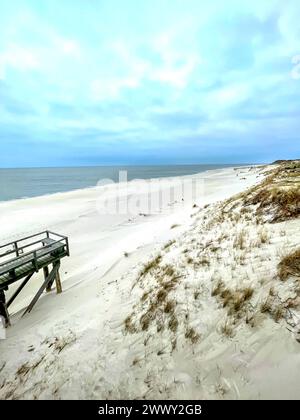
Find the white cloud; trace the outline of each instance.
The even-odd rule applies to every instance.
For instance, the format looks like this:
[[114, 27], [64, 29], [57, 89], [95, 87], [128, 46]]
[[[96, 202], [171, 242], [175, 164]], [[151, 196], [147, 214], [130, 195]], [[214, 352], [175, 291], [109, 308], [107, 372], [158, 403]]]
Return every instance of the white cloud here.
[[80, 57], [81, 53], [81, 50], [79, 44], [75, 40], [63, 39], [60, 38], [58, 42], [59, 47], [63, 53], [69, 56], [78, 57]]
[[9, 67], [16, 69], [20, 71], [24, 71], [31, 70], [39, 68], [40, 64], [37, 56], [35, 52], [27, 48], [17, 45], [10, 45], [5, 51], [0, 54], [0, 78], [5, 79], [7, 71]]
[[292, 63], [294, 66], [291, 72], [291, 74], [292, 78], [297, 80], [300, 79], [300, 55], [297, 55], [292, 58]]
[[161, 82], [170, 84], [176, 88], [181, 89], [185, 88], [187, 86], [190, 76], [195, 69], [197, 64], [197, 60], [195, 57], [191, 57], [183, 64], [179, 67], [171, 64], [167, 64], [160, 68], [152, 70], [154, 71], [149, 75], [150, 79]]
[[278, 21], [278, 26], [284, 41], [284, 46], [286, 55], [293, 54], [299, 49], [299, 37], [300, 33], [299, 24], [299, 2], [298, 1], [294, 2], [289, 2], [289, 7], [284, 8], [282, 11]]
[[251, 93], [251, 89], [247, 84], [240, 84], [230, 85], [214, 91], [208, 95], [207, 100], [207, 104], [212, 111], [212, 112], [216, 111], [220, 109], [225, 109], [239, 104], [243, 102], [250, 97]]
[[139, 79], [132, 77], [119, 78], [115, 77], [108, 78], [96, 79], [91, 82], [90, 88], [91, 98], [96, 101], [116, 99], [119, 95], [122, 89], [127, 88], [137, 88], [139, 85]]
[[176, 27], [162, 33], [156, 37], [152, 43], [153, 48], [160, 56], [163, 64], [159, 67], [155, 66], [151, 69], [151, 73], [149, 75], [149, 79], [158, 81], [169, 84], [178, 89], [182, 89], [186, 87], [189, 81], [190, 76], [194, 72], [201, 61], [199, 55], [194, 52], [192, 53], [186, 50], [185, 46], [180, 44], [180, 39], [182, 39], [182, 30], [186, 29], [184, 24], [183, 27]]

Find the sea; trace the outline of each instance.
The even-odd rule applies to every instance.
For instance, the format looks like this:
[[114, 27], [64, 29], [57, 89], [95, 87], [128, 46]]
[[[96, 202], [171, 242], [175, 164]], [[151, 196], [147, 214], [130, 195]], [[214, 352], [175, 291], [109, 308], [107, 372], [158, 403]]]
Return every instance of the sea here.
[[0, 169], [0, 201], [6, 201], [24, 198], [27, 198], [80, 189], [96, 186], [99, 181], [103, 179], [109, 179], [118, 183], [120, 171], [127, 171], [127, 177], [128, 181], [136, 179], [147, 179], [190, 175], [209, 170], [217, 169], [236, 166], [242, 166], [241, 164], [205, 165], [201, 165], [182, 165], [124, 166], [72, 167], [50, 168], [20, 168]]

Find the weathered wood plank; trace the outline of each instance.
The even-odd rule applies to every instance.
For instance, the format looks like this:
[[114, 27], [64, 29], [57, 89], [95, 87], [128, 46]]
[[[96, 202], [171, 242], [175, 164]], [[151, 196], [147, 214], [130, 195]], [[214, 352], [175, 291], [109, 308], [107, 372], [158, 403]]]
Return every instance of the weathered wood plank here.
[[[46, 279], [49, 275], [49, 268], [50, 267], [46, 266], [44, 268], [43, 266], [44, 279]], [[48, 283], [46, 290], [48, 292], [52, 291], [51, 290], [51, 286], [53, 285], [49, 284]]]
[[[5, 287], [17, 281], [21, 278], [26, 276], [27, 275], [31, 272], [35, 272], [36, 271], [35, 267], [33, 267], [32, 263], [28, 263], [23, 266], [15, 270], [15, 274], [13, 278], [7, 273], [3, 275], [0, 276], [0, 289]], [[37, 264], [38, 262], [38, 269], [40, 269], [44, 267], [53, 263], [59, 259], [63, 258], [68, 255], [63, 247], [61, 251], [56, 255], [47, 255], [42, 257], [38, 259]]]
[[49, 275], [44, 281], [42, 285], [33, 299], [25, 311], [22, 316], [26, 315], [25, 314], [30, 312], [34, 306], [41, 295], [48, 285], [49, 283], [53, 282], [53, 281], [55, 278], [60, 265], [59, 263], [56, 263], [53, 268]]
[[[16, 269], [28, 263], [34, 262], [34, 252], [33, 252], [26, 256], [20, 258], [11, 260], [0, 265], [0, 276]], [[36, 251], [37, 260], [46, 255], [51, 254], [58, 251], [66, 245], [62, 243], [56, 243], [54, 244], [46, 247]]]
[[4, 291], [2, 290], [0, 290], [0, 316], [3, 316], [5, 321], [5, 327], [10, 326], [10, 322], [9, 315], [7, 308]]
[[56, 288], [57, 294], [61, 294], [62, 293], [62, 289], [60, 275], [59, 270], [58, 268], [55, 279], [56, 284]]

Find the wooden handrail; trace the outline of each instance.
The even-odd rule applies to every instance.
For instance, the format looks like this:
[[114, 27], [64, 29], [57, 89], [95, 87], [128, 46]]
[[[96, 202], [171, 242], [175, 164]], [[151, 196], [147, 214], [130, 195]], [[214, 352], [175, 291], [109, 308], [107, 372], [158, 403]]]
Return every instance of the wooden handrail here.
[[53, 245], [61, 243], [60, 244], [64, 247], [66, 247], [66, 252], [68, 250], [67, 237], [65, 240], [64, 238], [59, 240], [53, 242], [53, 243], [40, 247], [37, 249], [21, 255], [21, 256], [8, 260], [4, 261], [0, 264], [0, 268], [14, 261], [14, 262], [19, 261], [19, 264], [15, 265], [15, 269], [23, 265], [24, 263], [23, 259], [30, 256], [32, 257], [25, 263], [29, 263], [31, 262], [35, 263], [36, 256], [38, 251], [53, 247]]
[[[23, 246], [20, 247], [19, 246], [17, 250], [15, 249], [7, 252], [3, 254], [0, 254], [0, 258], [11, 254], [16, 253], [18, 257], [19, 256], [22, 257], [27, 254], [18, 255], [16, 251], [19, 253], [25, 249], [31, 246], [35, 245], [39, 243], [42, 243], [45, 238], [43, 238], [37, 241], [32, 242]], [[21, 242], [20, 240], [19, 242]]]
[[56, 233], [48, 230], [47, 231], [46, 230], [47, 234], [51, 234], [55, 236], [57, 236], [63, 239], [67, 239], [67, 236], [66, 236], [59, 234]]
[[[2, 248], [15, 244], [13, 243], [18, 243], [24, 241], [47, 233], [47, 231], [42, 231], [42, 232], [32, 235], [22, 238], [18, 240], [7, 243], [3, 245], [0, 245], [0, 248]], [[58, 236], [60, 236], [59, 234]]]
[[39, 233], [32, 235], [7, 243], [3, 245], [0, 245], [0, 249], [3, 248], [13, 245], [15, 246], [17, 243], [17, 248], [20, 249], [25, 248], [29, 246], [42, 241], [42, 239], [33, 243], [19, 247], [18, 245], [19, 243], [38, 236], [45, 235], [46, 235], [47, 238], [49, 238], [50, 234], [60, 238], [62, 239], [66, 239], [67, 237], [48, 230], [46, 230]]

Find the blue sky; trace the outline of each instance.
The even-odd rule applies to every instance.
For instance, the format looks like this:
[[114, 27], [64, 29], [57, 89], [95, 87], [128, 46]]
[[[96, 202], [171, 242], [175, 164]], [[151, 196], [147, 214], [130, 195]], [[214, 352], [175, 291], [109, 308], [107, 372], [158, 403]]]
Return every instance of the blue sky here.
[[0, 0], [0, 167], [118, 164], [221, 163], [265, 162], [280, 158], [300, 157], [300, 6], [298, 0], [235, 1], [201, 0], [77, 0]]

